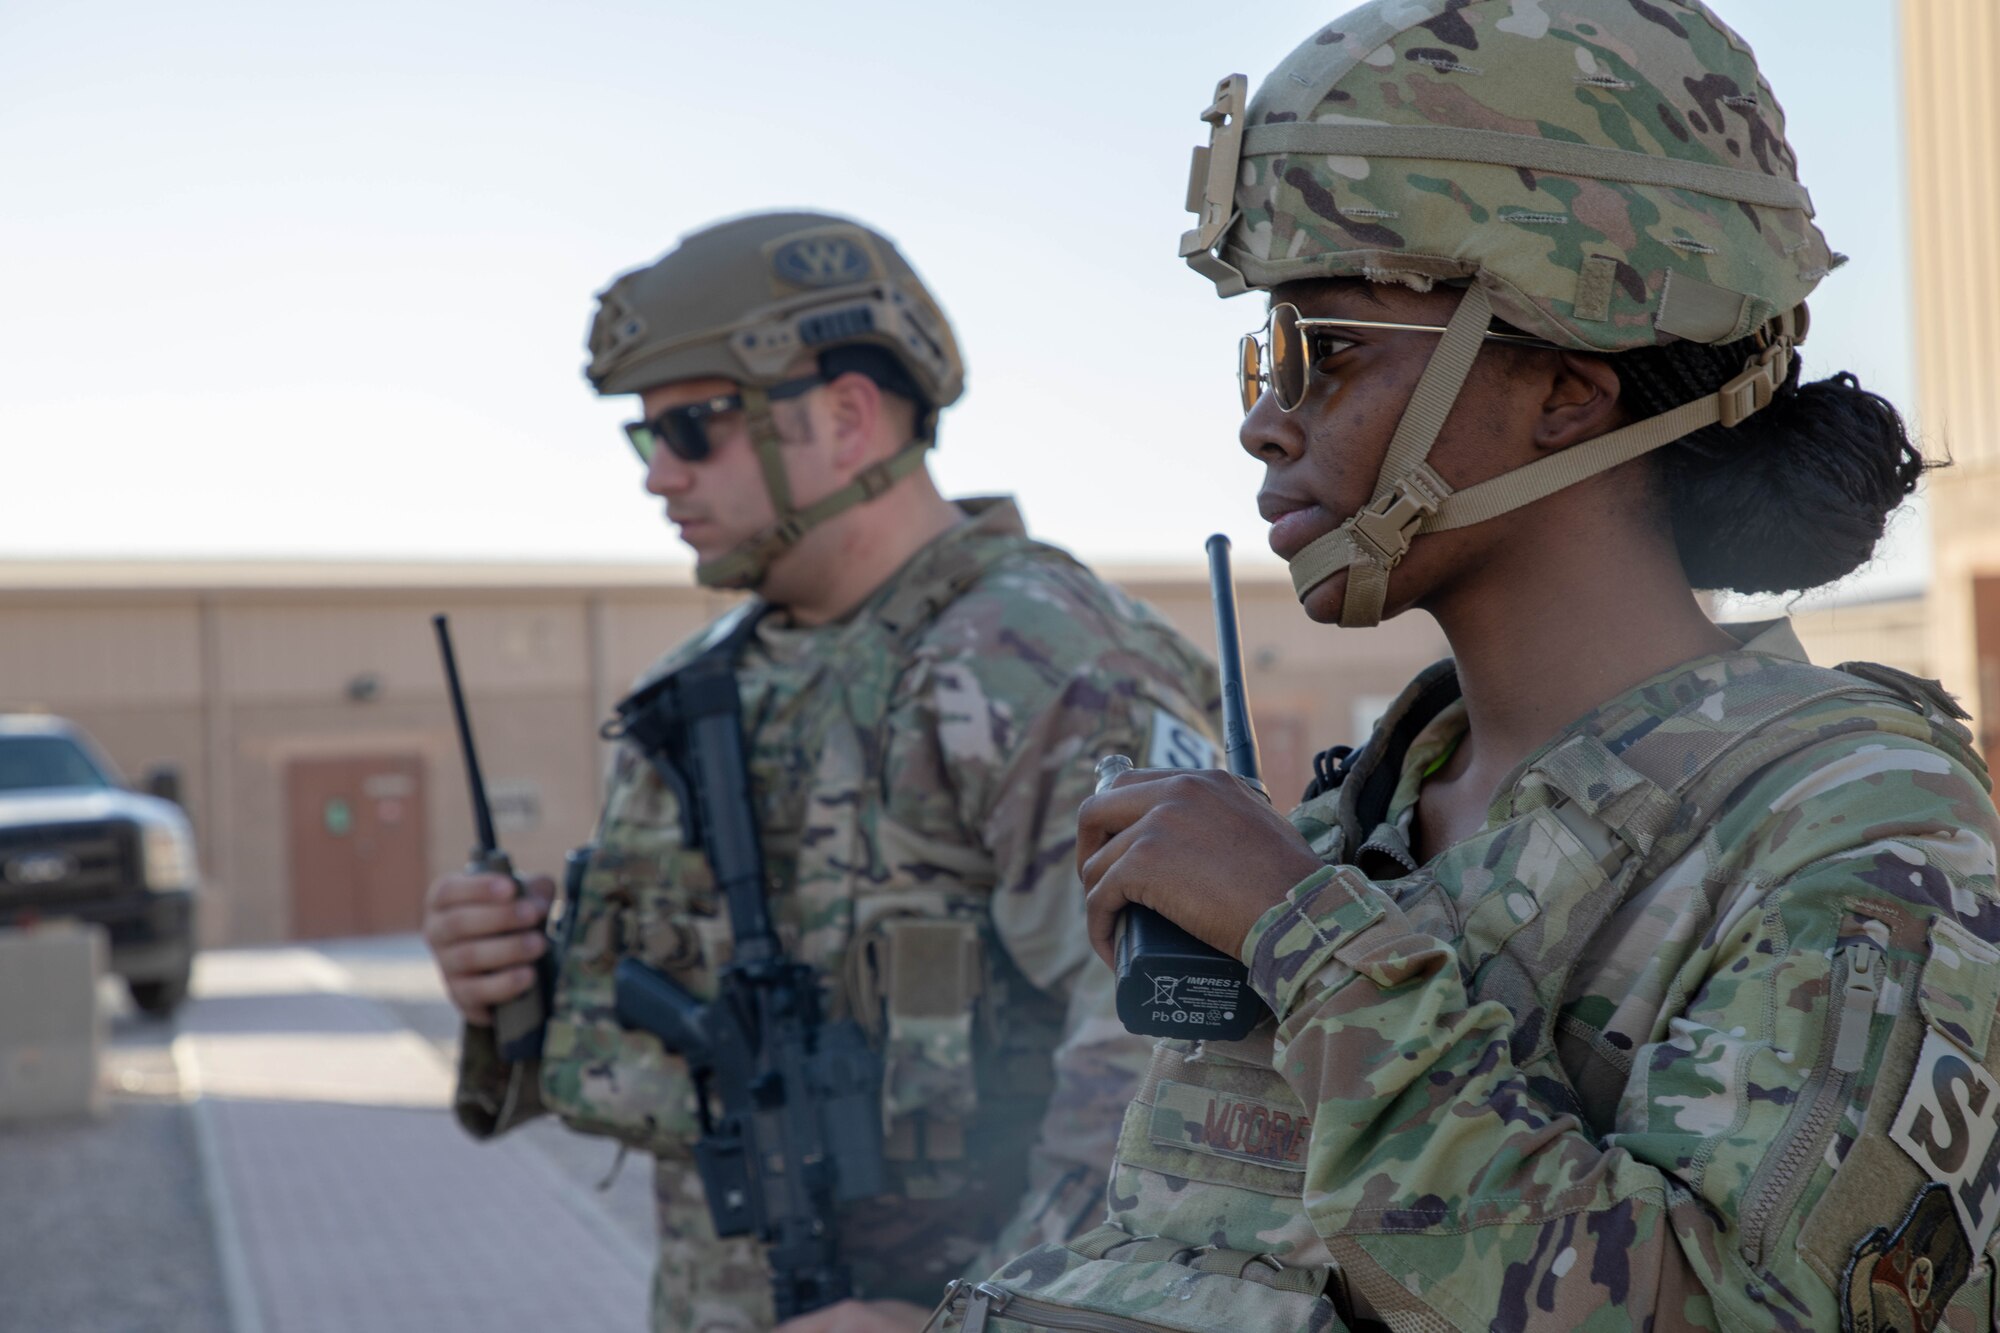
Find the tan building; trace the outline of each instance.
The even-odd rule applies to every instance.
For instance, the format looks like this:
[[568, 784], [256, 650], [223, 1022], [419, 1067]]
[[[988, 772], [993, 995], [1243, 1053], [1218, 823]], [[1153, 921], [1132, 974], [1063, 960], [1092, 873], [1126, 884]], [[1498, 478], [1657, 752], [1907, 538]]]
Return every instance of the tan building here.
[[[725, 599], [690, 586], [683, 571], [626, 566], [0, 562], [0, 711], [39, 709], [76, 719], [135, 777], [157, 765], [179, 770], [207, 873], [201, 936], [212, 945], [412, 929], [425, 882], [465, 860], [473, 838], [468, 799], [429, 618], [447, 612], [502, 840], [523, 871], [555, 869], [566, 849], [588, 838], [599, 802], [605, 756], [596, 729], [639, 671], [722, 610]], [[1315, 748], [1353, 739], [1416, 669], [1444, 654], [1442, 637], [1427, 617], [1411, 616], [1369, 633], [1327, 632], [1304, 620], [1280, 571], [1239, 579], [1249, 687], [1271, 789], [1283, 799], [1303, 789]], [[1200, 569], [1132, 570], [1118, 581], [1168, 614], [1198, 643], [1214, 644], [1206, 577]]]
[[2000, 739], [2000, 507], [2000, 7], [1991, 0], [1904, 0], [1901, 9], [1920, 426], [1930, 445], [1948, 448], [1954, 465], [1930, 480], [1934, 554], [1929, 613], [1934, 671], [1973, 708], [1984, 751], [1991, 758]]
[[1930, 651], [1929, 619], [1926, 600], [1918, 595], [1870, 601], [1858, 601], [1813, 609], [1793, 616], [1794, 625], [1813, 662], [1830, 667], [1848, 661], [1879, 662], [1922, 677], [1933, 678], [1939, 674]]

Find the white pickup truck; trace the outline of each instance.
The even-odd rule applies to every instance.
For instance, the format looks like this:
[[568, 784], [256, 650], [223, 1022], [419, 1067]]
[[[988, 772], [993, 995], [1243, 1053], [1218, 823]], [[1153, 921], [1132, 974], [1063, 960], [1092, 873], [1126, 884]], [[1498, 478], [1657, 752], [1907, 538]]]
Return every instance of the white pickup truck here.
[[194, 949], [194, 902], [200, 884], [193, 832], [184, 811], [173, 801], [129, 789], [116, 769], [77, 726], [62, 719], [32, 714], [0, 714], [0, 929], [40, 919], [71, 919], [102, 924], [110, 938], [110, 969], [126, 980], [135, 1003], [150, 1015], [169, 1016], [187, 994]]

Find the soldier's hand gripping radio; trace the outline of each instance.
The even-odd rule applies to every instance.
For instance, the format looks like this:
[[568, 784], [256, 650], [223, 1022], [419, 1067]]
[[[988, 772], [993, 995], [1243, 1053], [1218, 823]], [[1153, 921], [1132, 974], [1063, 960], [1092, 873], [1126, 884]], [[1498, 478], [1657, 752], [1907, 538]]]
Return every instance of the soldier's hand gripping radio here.
[[[517, 899], [527, 895], [505, 852], [499, 848], [457, 672], [447, 616], [438, 613], [432, 617], [467, 774], [477, 839], [466, 873], [500, 875], [512, 881]], [[555, 973], [555, 950], [547, 947], [534, 961], [534, 982], [526, 992], [495, 1007], [494, 1032], [498, 1052], [507, 1062], [518, 1063], [539, 1058]]]
[[[1244, 963], [1207, 945], [1152, 909], [1133, 905], [1123, 913], [1116, 948], [1116, 1010], [1127, 1030], [1140, 1035], [1225, 1040], [1240, 1040], [1270, 1012], [1249, 984]], [[1262, 791], [1257, 746], [1244, 694], [1242, 654], [1228, 537], [1215, 533], [1206, 544], [1215, 617], [1227, 770]], [[1132, 763], [1114, 755], [1099, 764], [1099, 791]]]

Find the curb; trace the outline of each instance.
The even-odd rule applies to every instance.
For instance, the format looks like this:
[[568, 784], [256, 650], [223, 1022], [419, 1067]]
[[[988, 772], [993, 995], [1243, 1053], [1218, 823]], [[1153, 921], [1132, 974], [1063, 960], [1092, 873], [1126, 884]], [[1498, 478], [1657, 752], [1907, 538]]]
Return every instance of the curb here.
[[188, 1109], [194, 1130], [195, 1147], [211, 1224], [211, 1231], [231, 1333], [265, 1333], [264, 1305], [252, 1278], [230, 1191], [222, 1169], [210, 1107], [201, 1093], [198, 1069], [185, 1034], [178, 1032], [169, 1048], [183, 1103]]

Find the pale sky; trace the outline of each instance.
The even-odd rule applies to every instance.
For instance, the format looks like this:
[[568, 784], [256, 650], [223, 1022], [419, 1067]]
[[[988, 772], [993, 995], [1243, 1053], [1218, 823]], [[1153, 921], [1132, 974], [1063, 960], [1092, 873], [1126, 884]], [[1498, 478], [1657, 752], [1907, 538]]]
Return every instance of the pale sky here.
[[[1208, 532], [1229, 531], [1244, 563], [1272, 563], [1252, 501], [1261, 469], [1235, 447], [1234, 343], [1262, 312], [1255, 296], [1224, 303], [1176, 258], [1189, 149], [1206, 135], [1197, 117], [1222, 74], [1261, 75], [1343, 6], [1120, 3], [694, 5], [670, 0], [352, 0], [339, 6], [99, 0], [89, 4], [0, 4], [0, 556], [684, 559], [616, 428], [631, 400], [596, 400], [578, 373], [594, 291], [713, 218], [770, 207], [814, 207], [864, 218], [894, 236], [940, 296], [966, 351], [970, 392], [946, 417], [936, 471], [950, 493], [1016, 492], [1037, 533], [1101, 561], [1198, 561]], [[1794, 0], [1719, 0], [1718, 9], [1759, 51], [1832, 245], [1853, 257], [1815, 296], [1808, 375], [1844, 368], [1913, 409], [1893, 0], [1817, 0], [1809, 23]], [[1846, 595], [1914, 587], [1928, 570], [1921, 515], [1908, 516], [1888, 553]]]

